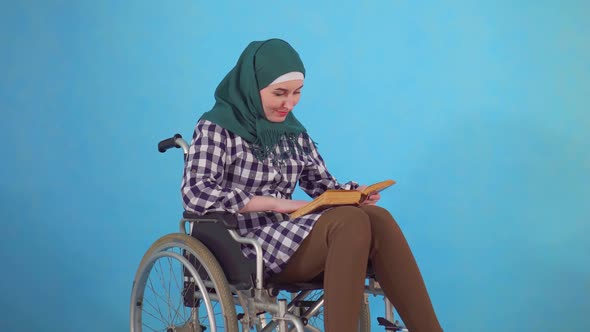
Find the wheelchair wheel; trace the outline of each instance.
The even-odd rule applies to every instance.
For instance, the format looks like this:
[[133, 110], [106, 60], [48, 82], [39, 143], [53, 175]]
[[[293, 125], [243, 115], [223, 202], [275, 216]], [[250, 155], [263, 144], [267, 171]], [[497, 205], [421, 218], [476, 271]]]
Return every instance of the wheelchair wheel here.
[[[358, 332], [370, 332], [371, 330], [370, 311], [369, 306], [366, 300], [367, 299], [363, 299], [360, 312], [359, 319]], [[324, 316], [323, 305], [315, 314], [308, 319], [308, 329], [313, 331], [314, 329], [323, 331], [324, 321]], [[323, 290], [315, 290], [313, 291], [305, 297], [304, 301], [316, 302], [323, 294]]]
[[178, 233], [164, 236], [154, 243], [145, 254], [136, 273], [133, 285], [130, 309], [130, 322], [131, 332], [152, 331], [181, 332], [223, 331], [238, 332], [238, 326], [234, 299], [225, 276], [215, 257], [201, 242], [185, 234]]

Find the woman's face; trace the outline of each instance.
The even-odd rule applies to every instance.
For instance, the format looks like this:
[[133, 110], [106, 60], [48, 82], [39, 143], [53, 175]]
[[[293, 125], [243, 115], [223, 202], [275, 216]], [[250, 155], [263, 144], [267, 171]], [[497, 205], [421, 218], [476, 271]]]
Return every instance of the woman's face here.
[[298, 102], [300, 98], [301, 89], [303, 86], [303, 80], [292, 80], [270, 85], [261, 90], [260, 93], [263, 109], [267, 120], [271, 122], [283, 122]]

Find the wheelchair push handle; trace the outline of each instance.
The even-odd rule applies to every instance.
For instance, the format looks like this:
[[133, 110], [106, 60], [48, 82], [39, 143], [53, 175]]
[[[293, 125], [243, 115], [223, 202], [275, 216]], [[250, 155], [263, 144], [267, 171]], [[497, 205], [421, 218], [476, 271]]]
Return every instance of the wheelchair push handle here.
[[162, 153], [166, 152], [168, 149], [175, 148], [182, 148], [185, 155], [188, 153], [188, 144], [184, 140], [181, 135], [177, 133], [173, 136], [169, 138], [163, 140], [158, 143], [158, 151]]

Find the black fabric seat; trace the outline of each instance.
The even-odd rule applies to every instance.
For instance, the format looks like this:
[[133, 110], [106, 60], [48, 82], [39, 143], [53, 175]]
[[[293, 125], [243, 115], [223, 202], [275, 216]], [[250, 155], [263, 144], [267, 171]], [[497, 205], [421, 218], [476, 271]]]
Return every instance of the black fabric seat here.
[[227, 229], [237, 228], [237, 222], [235, 216], [228, 214], [215, 214], [199, 215], [185, 211], [182, 216], [187, 220], [193, 223], [192, 231], [190, 235], [202, 242], [211, 252], [216, 258], [224, 272], [229, 284], [240, 290], [253, 288], [255, 284], [256, 266], [255, 260], [248, 259], [242, 254], [241, 245], [232, 238]]

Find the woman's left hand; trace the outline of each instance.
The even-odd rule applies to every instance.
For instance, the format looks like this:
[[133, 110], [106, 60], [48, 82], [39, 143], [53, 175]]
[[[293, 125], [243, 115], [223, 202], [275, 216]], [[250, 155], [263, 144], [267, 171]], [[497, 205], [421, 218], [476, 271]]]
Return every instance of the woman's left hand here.
[[[361, 204], [364, 205], [376, 205], [376, 203], [380, 200], [381, 196], [379, 192], [375, 192], [367, 197]], [[363, 190], [367, 187], [366, 185], [362, 185], [357, 188], [358, 191], [362, 191]]]

